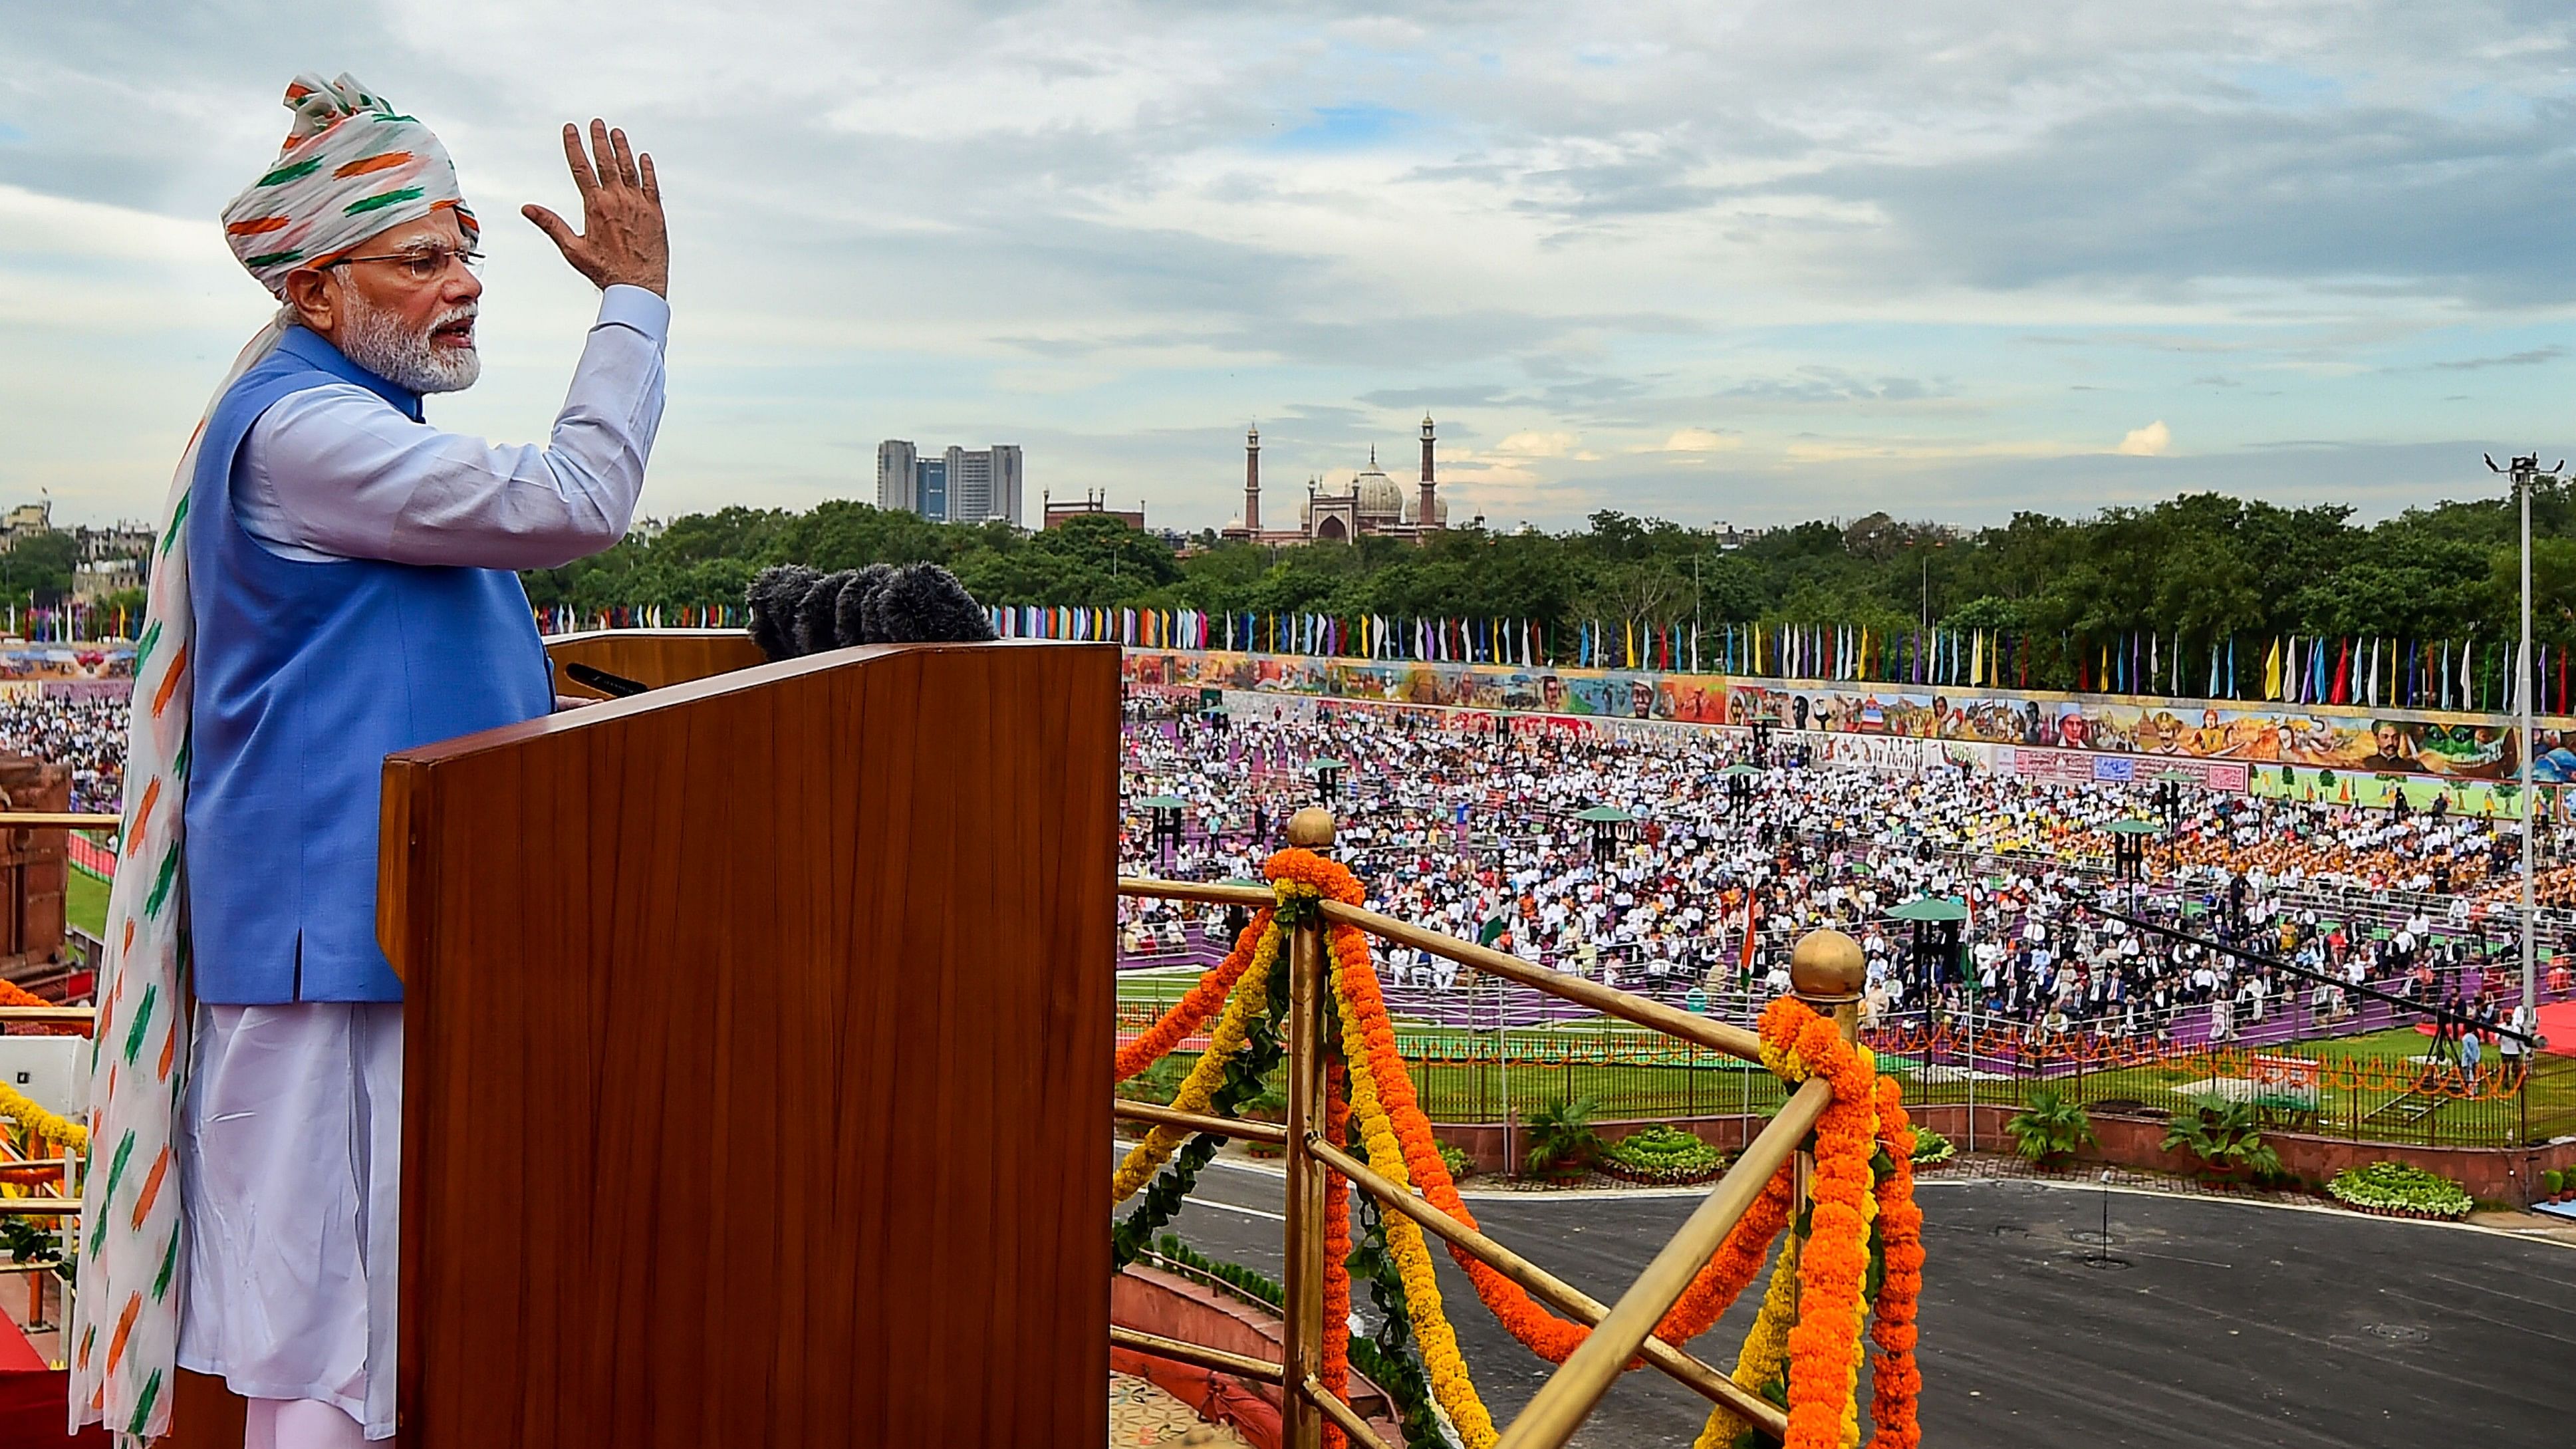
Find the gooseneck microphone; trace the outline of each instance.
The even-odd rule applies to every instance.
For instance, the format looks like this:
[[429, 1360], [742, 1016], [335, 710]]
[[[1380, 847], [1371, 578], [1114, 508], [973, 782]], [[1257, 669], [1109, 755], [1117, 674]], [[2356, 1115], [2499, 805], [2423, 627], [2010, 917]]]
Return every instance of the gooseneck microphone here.
[[581, 662], [569, 662], [564, 665], [565, 675], [574, 682], [600, 691], [612, 697], [623, 698], [646, 692], [648, 686], [638, 681], [608, 672]]

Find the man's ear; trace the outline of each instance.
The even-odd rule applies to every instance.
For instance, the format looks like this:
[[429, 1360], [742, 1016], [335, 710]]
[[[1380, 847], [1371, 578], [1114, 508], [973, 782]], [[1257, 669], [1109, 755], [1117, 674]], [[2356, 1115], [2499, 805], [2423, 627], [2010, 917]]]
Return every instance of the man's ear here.
[[295, 310], [302, 325], [326, 338], [332, 334], [336, 320], [336, 294], [326, 273], [313, 269], [299, 269], [289, 273], [285, 281], [284, 300]]

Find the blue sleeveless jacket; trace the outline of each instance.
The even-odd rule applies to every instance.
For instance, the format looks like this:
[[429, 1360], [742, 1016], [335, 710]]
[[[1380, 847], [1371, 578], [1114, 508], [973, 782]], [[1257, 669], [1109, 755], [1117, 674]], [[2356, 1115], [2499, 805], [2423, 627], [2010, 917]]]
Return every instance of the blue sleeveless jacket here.
[[308, 562], [280, 558], [241, 528], [233, 508], [242, 440], [265, 409], [292, 393], [341, 381], [368, 388], [418, 423], [421, 398], [359, 367], [311, 331], [290, 327], [276, 349], [227, 391], [210, 416], [190, 489], [185, 537], [195, 635], [184, 821], [194, 987], [200, 1000], [222, 1004], [401, 1000], [402, 990], [375, 938], [381, 768], [387, 753], [545, 714], [553, 705], [549, 670], [522, 587], [511, 571], [421, 566], [362, 559]]

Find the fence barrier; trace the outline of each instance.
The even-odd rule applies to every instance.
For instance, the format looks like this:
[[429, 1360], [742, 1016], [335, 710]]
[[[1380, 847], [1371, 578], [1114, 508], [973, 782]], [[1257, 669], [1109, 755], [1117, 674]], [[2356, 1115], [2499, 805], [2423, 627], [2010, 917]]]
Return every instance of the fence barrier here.
[[[2426, 1039], [2422, 1055], [2320, 1039], [2260, 1047], [2211, 1046], [2076, 1034], [2037, 1037], [2018, 1019], [1979, 1017], [1972, 1031], [1963, 1020], [1900, 1019], [1863, 1030], [1884, 1071], [1904, 1080], [1907, 1102], [2021, 1107], [2042, 1087], [2097, 1109], [2152, 1116], [2181, 1114], [2211, 1100], [2248, 1102], [2269, 1128], [2364, 1142], [2509, 1149], [2576, 1134], [2576, 1058], [2547, 1054], [2513, 1059], [2489, 1047], [2473, 1071]], [[1550, 1102], [1589, 1099], [1596, 1121], [1658, 1120], [1769, 1113], [1783, 1100], [1776, 1078], [1711, 1049], [1597, 1022], [1530, 1024], [1514, 1013], [1508, 1029], [1401, 1030], [1396, 1039], [1430, 1118], [1455, 1125], [1492, 1125], [1524, 1118]], [[1121, 1034], [1140, 1032], [1160, 1010], [1152, 1001], [1122, 1001], [1118, 1007]], [[1482, 1018], [1490, 1023], [1507, 994], [1481, 993]], [[1130, 1085], [1150, 1095], [1159, 1081], [1151, 1073]]]

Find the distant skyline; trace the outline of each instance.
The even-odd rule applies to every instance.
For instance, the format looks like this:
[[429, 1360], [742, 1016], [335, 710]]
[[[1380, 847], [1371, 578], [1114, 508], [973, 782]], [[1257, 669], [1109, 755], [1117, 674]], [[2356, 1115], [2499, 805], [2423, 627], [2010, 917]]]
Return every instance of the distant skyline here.
[[205, 396], [269, 304], [223, 249], [215, 212], [274, 155], [295, 71], [351, 72], [440, 130], [487, 230], [483, 383], [432, 406], [435, 421], [511, 440], [543, 435], [594, 302], [516, 208], [573, 205], [553, 128], [602, 113], [660, 161], [675, 237], [670, 400], [643, 512], [873, 498], [880, 438], [1010, 438], [1025, 448], [1027, 492], [1145, 504], [1157, 526], [1218, 527], [1240, 508], [1242, 430], [1258, 418], [1271, 496], [1410, 452], [1422, 413], [1436, 415], [1451, 516], [1564, 529], [1596, 509], [1751, 526], [1882, 511], [1974, 525], [2213, 489], [2285, 502], [2350, 501], [2367, 517], [2497, 491], [2477, 453], [2575, 453], [2576, 9], [2562, 3], [2074, 4], [1328, 4], [1291, 10], [1096, 1], [899, 7], [500, 4], [305, 8], [246, 0], [224, 6], [22, 8], [0, 77], [0, 502], [50, 496], [63, 523], [153, 515]]

